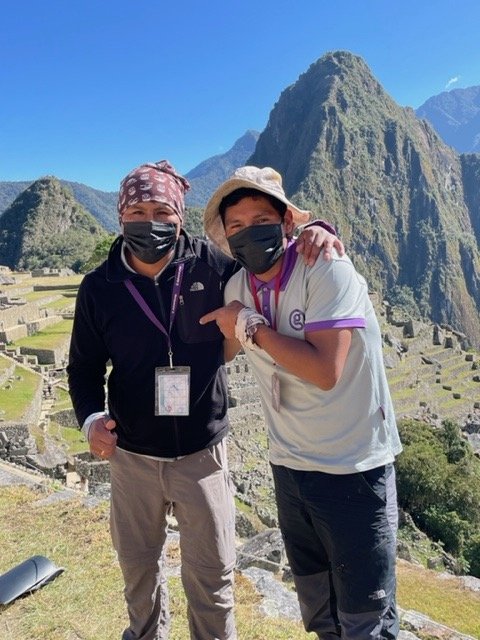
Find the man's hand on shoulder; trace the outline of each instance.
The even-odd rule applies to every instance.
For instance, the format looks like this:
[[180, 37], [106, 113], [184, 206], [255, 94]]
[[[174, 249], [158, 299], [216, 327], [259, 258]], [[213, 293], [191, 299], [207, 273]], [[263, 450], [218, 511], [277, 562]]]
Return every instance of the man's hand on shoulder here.
[[321, 226], [320, 221], [315, 224], [311, 224], [303, 229], [296, 241], [296, 251], [303, 256], [304, 261], [307, 266], [314, 266], [323, 248], [323, 259], [329, 261], [332, 257], [332, 250], [335, 248], [339, 255], [344, 255], [345, 251], [344, 246], [337, 236], [329, 232], [328, 230]]

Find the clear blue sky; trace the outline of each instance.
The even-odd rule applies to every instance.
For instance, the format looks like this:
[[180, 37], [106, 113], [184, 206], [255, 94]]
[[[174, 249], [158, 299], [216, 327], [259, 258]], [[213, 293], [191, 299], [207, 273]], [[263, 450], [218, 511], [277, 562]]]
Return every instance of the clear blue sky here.
[[210, 0], [206, 1], [122, 0], [26, 0], [2, 3], [0, 23], [0, 180], [30, 180], [49, 174], [104, 190], [116, 190], [120, 180], [134, 165], [167, 157], [184, 174], [208, 157], [225, 152], [248, 129], [263, 130], [279, 94], [327, 51], [345, 49], [362, 56], [389, 94], [400, 104], [419, 107], [426, 99], [447, 89], [480, 85], [480, 2], [476, 0]]

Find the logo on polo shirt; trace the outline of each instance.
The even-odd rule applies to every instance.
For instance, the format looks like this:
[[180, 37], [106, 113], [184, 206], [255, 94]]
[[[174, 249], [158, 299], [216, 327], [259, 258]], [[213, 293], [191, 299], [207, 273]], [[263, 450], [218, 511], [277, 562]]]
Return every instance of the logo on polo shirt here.
[[289, 319], [290, 326], [295, 330], [301, 330], [304, 328], [305, 320], [305, 316], [304, 312], [298, 309], [294, 309], [290, 314]]

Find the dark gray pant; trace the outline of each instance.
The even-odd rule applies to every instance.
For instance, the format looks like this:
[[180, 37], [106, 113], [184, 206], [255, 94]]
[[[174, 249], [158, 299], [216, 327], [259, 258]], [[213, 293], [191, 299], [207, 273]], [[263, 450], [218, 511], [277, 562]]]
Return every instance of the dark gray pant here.
[[398, 636], [399, 624], [395, 602], [395, 567], [397, 518], [395, 477], [393, 464], [361, 473], [338, 475], [307, 471], [299, 471], [280, 466], [272, 465], [280, 525], [295, 583], [304, 625], [307, 631], [315, 632], [323, 640], [392, 640]]
[[165, 573], [163, 569], [163, 554], [166, 537], [166, 514], [171, 502], [179, 526], [183, 584], [187, 600], [191, 640], [236, 640], [236, 634], [233, 611], [233, 576], [235, 561], [235, 511], [228, 473], [225, 439], [217, 445], [174, 461], [164, 462], [128, 453], [118, 448], [111, 460], [111, 534], [125, 581], [125, 596], [131, 625], [123, 634], [124, 640], [167, 640], [170, 620]]

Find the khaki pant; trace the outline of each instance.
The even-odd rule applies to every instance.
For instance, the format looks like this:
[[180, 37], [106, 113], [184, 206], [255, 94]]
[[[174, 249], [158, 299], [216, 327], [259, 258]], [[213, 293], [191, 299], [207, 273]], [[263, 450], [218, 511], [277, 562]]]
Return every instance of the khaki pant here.
[[123, 634], [123, 640], [164, 640], [168, 638], [169, 620], [168, 597], [163, 561], [166, 536], [166, 514], [171, 504], [179, 526], [182, 564], [181, 571], [183, 585], [187, 599], [190, 636], [192, 640], [236, 640], [236, 633], [233, 612], [233, 573], [235, 562], [235, 510], [228, 472], [225, 439], [216, 445], [174, 461], [164, 462], [132, 454], [118, 448], [111, 460], [111, 532], [113, 544], [117, 552], [125, 583], [125, 596], [131, 626]]

